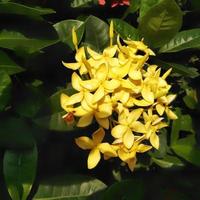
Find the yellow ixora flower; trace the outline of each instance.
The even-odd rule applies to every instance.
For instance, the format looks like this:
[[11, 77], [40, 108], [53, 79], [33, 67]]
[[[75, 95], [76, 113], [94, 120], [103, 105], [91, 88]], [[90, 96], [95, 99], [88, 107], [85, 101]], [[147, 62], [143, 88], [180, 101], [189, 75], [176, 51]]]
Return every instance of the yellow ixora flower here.
[[103, 139], [105, 135], [105, 132], [103, 128], [100, 128], [92, 134], [92, 139], [88, 138], [90, 137], [83, 136], [76, 139], [75, 140], [76, 144], [82, 149], [86, 150], [90, 150], [87, 163], [88, 169], [91, 169], [95, 167], [99, 162], [101, 157], [100, 153], [105, 154], [103, 155], [111, 157], [115, 157], [118, 155], [109, 143], [102, 143]]

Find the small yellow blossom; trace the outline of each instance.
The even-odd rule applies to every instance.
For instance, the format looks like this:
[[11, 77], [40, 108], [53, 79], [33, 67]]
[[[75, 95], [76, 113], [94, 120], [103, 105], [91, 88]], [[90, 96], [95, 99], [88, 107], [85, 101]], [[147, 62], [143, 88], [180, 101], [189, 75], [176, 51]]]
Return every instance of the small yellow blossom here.
[[88, 137], [84, 136], [80, 137], [75, 140], [76, 144], [81, 148], [85, 150], [90, 150], [90, 152], [88, 158], [88, 169], [91, 169], [95, 167], [99, 163], [101, 156], [100, 158], [100, 153], [102, 153], [110, 157], [116, 157], [117, 155], [115, 151], [109, 143], [102, 143], [103, 139], [105, 135], [105, 132], [103, 128], [100, 128], [92, 134], [92, 139], [91, 139]]

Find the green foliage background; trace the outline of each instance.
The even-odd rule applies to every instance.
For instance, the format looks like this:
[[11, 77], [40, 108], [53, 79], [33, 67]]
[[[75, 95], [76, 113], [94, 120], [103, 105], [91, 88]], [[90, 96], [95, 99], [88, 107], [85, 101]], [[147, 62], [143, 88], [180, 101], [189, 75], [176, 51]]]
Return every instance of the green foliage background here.
[[[110, 7], [111, 0], [103, 7], [99, 6], [97, 0], [62, 0], [58, 1], [50, 0], [0, 0], [0, 200], [23, 200], [30, 199], [41, 200], [45, 199], [80, 200], [93, 199], [97, 200], [124, 199], [128, 200], [155, 199], [185, 200], [199, 199], [200, 171], [200, 106], [199, 102], [200, 92], [199, 84], [200, 50], [200, 0], [131, 0], [129, 8], [125, 6], [113, 8]], [[59, 100], [61, 92], [73, 93], [70, 84], [71, 71], [62, 66], [61, 61], [73, 62], [74, 50], [71, 35], [71, 29], [75, 26], [78, 36], [79, 43], [90, 46], [100, 52], [108, 45], [108, 24], [112, 18], [116, 33], [120, 34], [122, 38], [136, 40], [143, 39], [158, 55], [150, 61], [157, 64], [164, 69], [173, 68], [173, 72], [169, 80], [172, 85], [173, 90], [178, 96], [174, 103], [175, 110], [179, 118], [173, 122], [169, 122], [169, 128], [163, 129], [159, 136], [161, 144], [160, 148], [140, 157], [135, 171], [131, 173], [118, 161], [103, 162], [95, 169], [90, 171], [86, 169], [85, 164], [87, 156], [74, 145], [74, 137], [79, 136], [82, 132], [75, 127], [67, 125], [62, 118], [63, 113]], [[94, 128], [92, 124], [88, 129], [84, 129], [84, 133], [90, 133]]]

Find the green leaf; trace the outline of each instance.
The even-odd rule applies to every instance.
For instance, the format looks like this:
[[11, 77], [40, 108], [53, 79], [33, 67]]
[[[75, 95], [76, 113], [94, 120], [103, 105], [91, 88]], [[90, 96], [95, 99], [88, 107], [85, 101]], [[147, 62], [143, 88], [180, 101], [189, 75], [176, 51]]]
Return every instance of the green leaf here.
[[0, 50], [0, 70], [6, 71], [5, 72], [9, 75], [11, 75], [22, 72], [26, 69], [24, 69], [18, 65], [12, 60], [7, 56], [7, 54]]
[[78, 38], [78, 42], [79, 44], [83, 36], [84, 30], [84, 22], [76, 20], [65, 20], [60, 22], [59, 22], [54, 25], [54, 27], [56, 30], [59, 36], [60, 40], [64, 43], [68, 44], [70, 47], [70, 48], [74, 50], [75, 49], [72, 40], [72, 28], [75, 27], [76, 33]]
[[109, 45], [109, 28], [107, 24], [105, 22], [98, 18], [93, 16], [89, 16], [85, 22], [85, 43], [89, 45], [93, 48], [98, 51], [102, 51], [103, 49]]
[[85, 176], [77, 175], [65, 175], [57, 177], [51, 178], [50, 178], [45, 182], [40, 184], [39, 188], [33, 200], [81, 200], [85, 200], [95, 193], [96, 193], [106, 188], [106, 186], [104, 183], [97, 179]]
[[55, 11], [49, 8], [32, 7], [25, 5], [17, 3], [11, 2], [1, 2], [0, 5], [0, 13], [7, 14], [14, 14], [30, 16], [39, 15], [45, 15], [55, 13]]
[[139, 15], [141, 15], [138, 17], [142, 18], [147, 12], [147, 11], [157, 4], [161, 2], [163, 0], [141, 0], [140, 9]]
[[141, 39], [139, 35], [139, 34], [138, 30], [126, 22], [120, 19], [115, 18], [110, 20], [114, 21], [113, 22], [114, 26], [114, 30], [124, 39], [139, 40]]
[[71, 7], [75, 8], [78, 7], [86, 6], [88, 3], [92, 3], [93, 0], [72, 0], [71, 5]]
[[157, 159], [159, 158], [152, 157], [152, 161], [156, 163], [158, 165], [163, 168], [179, 167], [180, 167], [184, 166], [183, 162], [178, 158], [174, 156], [167, 155], [162, 159]]
[[196, 146], [195, 135], [193, 134], [186, 137], [187, 138], [179, 139], [174, 145], [173, 143], [172, 148], [177, 155], [183, 158], [189, 162], [190, 162], [195, 165], [200, 166], [200, 148]]
[[156, 59], [156, 63], [162, 68], [168, 69], [170, 68], [174, 69], [172, 71], [173, 73], [177, 73], [178, 75], [186, 77], [195, 78], [199, 76], [199, 73], [197, 69], [195, 68], [180, 64], [176, 63], [167, 62], [160, 60]]
[[141, 4], [141, 0], [131, 0], [130, 3], [130, 5], [128, 9], [128, 13], [134, 13], [139, 9]]
[[194, 133], [192, 118], [191, 116], [187, 114], [183, 114], [182, 115], [181, 110], [180, 108], [176, 108], [176, 113], [178, 117], [178, 119], [173, 121], [172, 125], [171, 138], [171, 145], [176, 144], [177, 140], [178, 140], [180, 131], [186, 131], [192, 133]]
[[[29, 85], [28, 85], [22, 88], [18, 88], [18, 94], [16, 95], [14, 104], [14, 108], [17, 113], [21, 116], [23, 117], [32, 118], [37, 114], [41, 107], [44, 102], [44, 98], [45, 98], [42, 92], [36, 87]], [[17, 95], [19, 94], [20, 92], [20, 95]]]
[[170, 41], [160, 48], [159, 52], [162, 53], [178, 52], [187, 49], [195, 49], [195, 48], [199, 49], [200, 47], [200, 28], [196, 28], [198, 29], [193, 29], [179, 32], [175, 37], [170, 40]]
[[46, 39], [35, 39], [31, 37], [27, 37], [21, 33], [12, 31], [11, 31], [4, 30], [0, 32], [0, 47], [12, 50], [23, 50], [29, 53], [33, 53], [58, 42], [58, 41], [54, 39], [50, 40]]
[[26, 199], [30, 192], [33, 183], [35, 178], [37, 166], [37, 150], [36, 145], [32, 150], [22, 151], [15, 151], [7, 150], [4, 155], [3, 166], [3, 170], [5, 179], [8, 189], [10, 195], [13, 200], [26, 200]]
[[105, 191], [105, 195], [104, 200], [124, 199], [129, 200], [140, 200], [144, 199], [144, 188], [143, 184], [141, 180], [136, 179], [134, 180], [124, 180], [120, 182], [116, 183], [112, 185]]
[[6, 72], [0, 70], [0, 111], [2, 111], [8, 103], [9, 99], [10, 101], [11, 84], [11, 80], [9, 76]]
[[183, 98], [183, 100], [187, 107], [191, 109], [195, 109], [198, 108], [199, 103], [198, 105], [197, 91], [196, 90], [192, 88], [188, 88], [187, 90], [186, 88], [186, 94]]
[[174, 0], [162, 0], [162, 1], [149, 9], [148, 10], [145, 15], [140, 18], [139, 23], [139, 29], [144, 38], [145, 42], [146, 42], [151, 46], [155, 48], [161, 46], [171, 39], [178, 31], [181, 27], [182, 23], [182, 12]]
[[34, 144], [34, 140], [32, 134], [32, 127], [24, 121], [24, 120], [11, 117], [7, 117], [5, 116], [1, 118], [0, 119], [0, 147], [5, 148], [19, 149], [23, 149], [32, 148]]

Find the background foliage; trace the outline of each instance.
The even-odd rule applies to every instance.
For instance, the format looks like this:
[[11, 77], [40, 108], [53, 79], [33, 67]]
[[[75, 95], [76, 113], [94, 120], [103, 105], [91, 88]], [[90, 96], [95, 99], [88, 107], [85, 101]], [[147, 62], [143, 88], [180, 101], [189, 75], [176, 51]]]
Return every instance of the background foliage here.
[[[0, 199], [6, 200], [47, 199], [101, 199], [131, 199], [139, 200], [148, 198], [161, 199], [198, 199], [199, 195], [200, 140], [199, 123], [200, 117], [199, 90], [200, 42], [200, 0], [131, 0], [130, 6], [111, 8], [109, 3], [102, 7], [94, 0], [65, 0], [61, 1], [45, 0], [0, 0], [0, 123]], [[62, 90], [72, 95], [73, 91], [70, 86], [70, 79], [71, 71], [62, 66], [61, 61], [73, 61], [74, 49], [72, 44], [71, 31], [72, 27], [76, 28], [79, 42], [94, 48], [99, 52], [108, 45], [108, 23], [112, 18], [116, 33], [120, 34], [122, 38], [137, 40], [142, 38], [158, 55], [150, 61], [166, 69], [173, 66], [173, 73], [169, 79], [174, 91], [178, 96], [174, 105], [179, 120], [169, 123], [171, 128], [164, 129], [160, 134], [161, 145], [159, 150], [151, 151], [148, 155], [140, 156], [136, 171], [131, 173], [119, 163], [111, 161], [106, 163], [102, 162], [95, 170], [89, 171], [85, 168], [86, 155], [75, 146], [73, 138], [81, 133], [76, 127], [66, 125], [61, 117], [63, 113], [60, 107], [59, 100]], [[84, 132], [92, 132], [92, 126]]]

